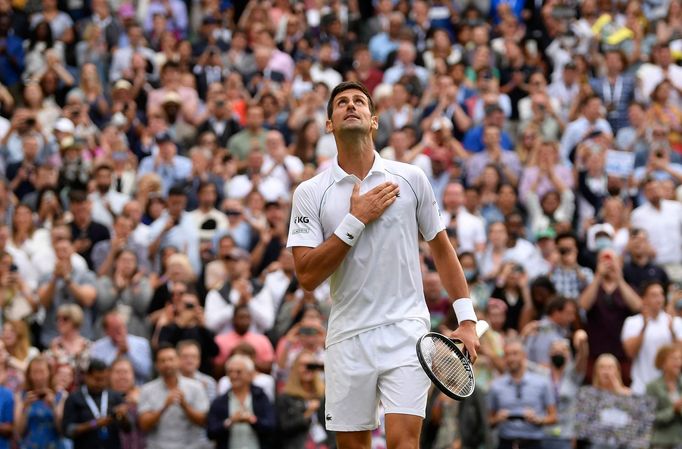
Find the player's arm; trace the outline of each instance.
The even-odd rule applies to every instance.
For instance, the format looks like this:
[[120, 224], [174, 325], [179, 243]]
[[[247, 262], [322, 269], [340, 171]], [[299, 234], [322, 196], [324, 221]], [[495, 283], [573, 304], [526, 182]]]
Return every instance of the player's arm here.
[[475, 327], [476, 323], [476, 318], [469, 295], [468, 286], [460, 263], [445, 230], [436, 233], [436, 237], [428, 242], [430, 247], [432, 257], [442, 283], [450, 298], [455, 298], [454, 308], [459, 322], [459, 327], [450, 337], [461, 340], [469, 353], [471, 360], [475, 362], [477, 355], [477, 350], [480, 345]]
[[303, 288], [307, 290], [313, 290], [328, 278], [339, 266], [346, 255], [359, 239], [364, 227], [379, 217], [395, 200], [399, 192], [398, 184], [386, 182], [376, 187], [363, 195], [359, 195], [359, 183], [354, 186], [350, 202], [350, 212], [342, 221], [335, 231], [333, 235], [317, 247], [293, 246], [293, 255], [297, 277]]

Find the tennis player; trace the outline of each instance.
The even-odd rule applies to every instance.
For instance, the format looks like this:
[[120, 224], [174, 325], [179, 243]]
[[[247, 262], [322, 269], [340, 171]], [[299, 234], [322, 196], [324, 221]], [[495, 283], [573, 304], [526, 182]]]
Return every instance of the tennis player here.
[[419, 232], [429, 244], [436, 267], [448, 294], [455, 299], [454, 306], [460, 327], [451, 335], [461, 340], [474, 360], [479, 342], [475, 330], [476, 318], [462, 269], [444, 228], [433, 191], [422, 169], [406, 164], [382, 159], [374, 149], [372, 134], [379, 126], [373, 102], [365, 87], [359, 83], [344, 82], [334, 88], [327, 106], [327, 131], [333, 133], [338, 149], [338, 156], [329, 168], [299, 186], [294, 193], [288, 246], [292, 248], [298, 280], [305, 289], [313, 290], [330, 276], [333, 303], [327, 332], [325, 366], [326, 394], [325, 417], [327, 429], [336, 431], [339, 449], [370, 449], [370, 431], [379, 426], [378, 402], [384, 405], [388, 449], [417, 449], [430, 381], [418, 362], [415, 349], [418, 338], [429, 330], [429, 314], [423, 293], [418, 241]]

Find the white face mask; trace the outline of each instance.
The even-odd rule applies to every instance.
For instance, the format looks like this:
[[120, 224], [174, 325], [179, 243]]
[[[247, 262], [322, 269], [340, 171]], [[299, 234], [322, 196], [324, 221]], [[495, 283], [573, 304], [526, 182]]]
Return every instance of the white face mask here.
[[602, 251], [600, 250], [612, 248], [613, 244], [612, 245], [612, 240], [608, 237], [599, 237], [595, 239], [595, 248], [597, 252]]

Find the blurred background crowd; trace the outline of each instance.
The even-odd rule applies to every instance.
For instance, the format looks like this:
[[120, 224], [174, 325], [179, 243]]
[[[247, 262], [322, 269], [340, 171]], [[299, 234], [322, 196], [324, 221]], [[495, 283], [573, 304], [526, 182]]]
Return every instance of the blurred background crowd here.
[[[0, 0], [0, 215], [0, 448], [330, 448], [335, 440], [324, 428], [324, 335], [331, 302], [327, 284], [309, 293], [298, 286], [287, 239], [291, 195], [298, 184], [330, 166], [336, 154], [334, 139], [324, 132], [328, 94], [342, 80], [360, 81], [372, 92], [380, 124], [374, 140], [380, 156], [421, 166], [434, 188], [448, 234], [460, 257], [477, 311], [493, 328], [482, 338], [475, 396], [458, 404], [434, 390], [430, 396], [422, 440], [423, 449], [567, 449], [575, 446], [580, 394], [597, 391], [633, 405], [647, 396], [653, 430], [645, 434], [652, 448], [679, 448], [682, 439], [682, 67], [682, 1], [678, 0], [139, 0]], [[425, 296], [436, 330], [454, 329], [457, 323], [425, 244], [421, 253]], [[614, 449], [625, 444], [581, 436], [578, 445]], [[381, 428], [373, 433], [373, 447], [385, 448]]]

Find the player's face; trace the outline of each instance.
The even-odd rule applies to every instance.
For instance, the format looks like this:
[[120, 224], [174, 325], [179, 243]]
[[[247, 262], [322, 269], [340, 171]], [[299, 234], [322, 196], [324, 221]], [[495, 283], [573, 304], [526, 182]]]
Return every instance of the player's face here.
[[327, 121], [327, 131], [332, 133], [339, 132], [350, 132], [369, 133], [378, 127], [378, 118], [371, 113], [367, 96], [361, 91], [357, 89], [349, 89], [340, 93], [334, 98], [331, 119]]

